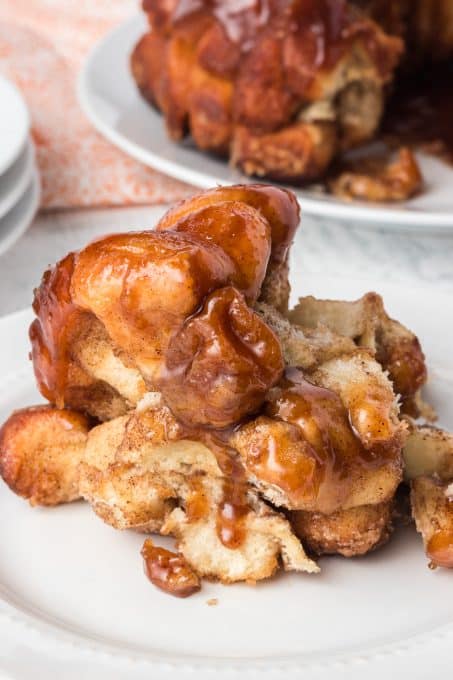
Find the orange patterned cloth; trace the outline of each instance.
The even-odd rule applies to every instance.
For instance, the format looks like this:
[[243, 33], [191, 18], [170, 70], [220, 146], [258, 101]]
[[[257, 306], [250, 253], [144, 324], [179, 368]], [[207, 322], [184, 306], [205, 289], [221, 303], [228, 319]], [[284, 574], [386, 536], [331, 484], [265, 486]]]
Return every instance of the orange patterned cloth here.
[[131, 159], [114, 147], [94, 130], [80, 109], [76, 96], [76, 78], [84, 59], [97, 40], [113, 26], [137, 11], [137, 2], [130, 0], [0, 0], [0, 72], [16, 83], [23, 92], [31, 113], [33, 137], [37, 148], [37, 158], [43, 186], [42, 207], [51, 208], [116, 205], [169, 202], [190, 194], [190, 187], [148, 168]]

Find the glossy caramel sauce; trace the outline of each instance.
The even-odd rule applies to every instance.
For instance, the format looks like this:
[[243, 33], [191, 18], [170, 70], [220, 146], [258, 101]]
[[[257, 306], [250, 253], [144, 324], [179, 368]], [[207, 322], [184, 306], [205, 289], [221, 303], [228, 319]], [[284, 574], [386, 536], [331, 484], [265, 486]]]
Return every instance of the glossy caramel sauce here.
[[246, 518], [250, 509], [247, 499], [247, 482], [245, 470], [235, 450], [230, 447], [225, 441], [226, 437], [230, 438], [231, 432], [216, 433], [210, 432], [206, 437], [210, 449], [215, 453], [221, 469], [225, 476], [222, 499], [217, 509], [216, 526], [217, 535], [224, 546], [230, 549], [237, 549], [244, 543], [246, 532]]
[[[93, 315], [102, 322], [114, 344], [142, 368], [148, 366], [147, 360], [165, 360], [165, 372], [150, 387], [168, 387], [168, 403], [181, 424], [181, 437], [201, 441], [214, 451], [225, 478], [223, 497], [217, 511], [217, 529], [221, 542], [233, 549], [241, 545], [245, 535], [245, 522], [248, 511], [246, 477], [238, 455], [228, 444], [231, 433], [227, 428], [261, 405], [265, 393], [281, 376], [283, 365], [280, 343], [270, 329], [246, 304], [240, 292], [225, 285], [236, 280], [235, 259], [239, 260], [244, 273], [244, 287], [254, 286], [253, 278], [263, 278], [255, 258], [263, 258], [265, 266], [269, 257], [269, 226], [272, 233], [274, 262], [284, 260], [299, 219], [299, 209], [293, 196], [283, 190], [258, 186], [246, 187], [238, 186], [210, 192], [209, 203], [217, 204], [226, 195], [234, 201], [242, 201], [258, 210], [262, 218], [252, 211], [255, 220], [250, 223], [261, 228], [264, 250], [257, 243], [250, 262], [243, 259], [235, 246], [239, 236], [249, 229], [247, 207], [236, 215], [238, 221], [226, 219], [224, 231], [220, 230], [218, 212], [205, 212], [204, 233], [196, 235], [196, 228], [166, 233], [146, 232], [113, 235], [92, 243], [79, 253], [71, 254], [46, 273], [35, 297], [34, 309], [37, 316], [30, 330], [33, 359], [39, 386], [45, 397], [63, 407], [71, 362], [71, 343], [83, 315]], [[188, 500], [188, 515], [194, 519], [206, 510], [206, 502], [199, 482]], [[231, 199], [224, 209], [228, 217]], [[205, 410], [204, 418], [196, 417]], [[166, 357], [170, 339], [171, 350]]]
[[223, 429], [214, 429], [181, 422], [177, 420], [167, 406], [157, 420], [153, 411], [140, 412], [137, 419], [133, 420], [131, 427], [138, 424], [139, 428], [139, 439], [153, 431], [161, 442], [189, 441], [202, 443], [215, 457], [223, 477], [223, 485], [222, 496], [216, 508], [211, 507], [211, 498], [208, 491], [205, 487], [206, 481], [204, 473], [196, 473], [188, 477], [189, 491], [186, 497], [184, 507], [188, 522], [197, 522], [209, 516], [213, 509], [215, 513], [217, 534], [220, 540], [227, 548], [234, 549], [241, 546], [245, 538], [246, 517], [249, 511], [247, 496], [248, 483], [244, 467], [238, 453], [229, 443], [238, 425]]
[[432, 565], [448, 568], [453, 568], [453, 531], [440, 530], [435, 532], [428, 543], [426, 550], [428, 556], [432, 561]]
[[[271, 261], [281, 263], [285, 261], [300, 220], [300, 209], [294, 194], [275, 186], [253, 184], [236, 186], [220, 187], [202, 194], [180, 204], [167, 213], [158, 223], [157, 230], [191, 230], [191, 225], [184, 222], [189, 215], [213, 204], [221, 205], [227, 214], [232, 202], [242, 202], [255, 209], [267, 220], [271, 231]], [[225, 230], [217, 226], [211, 239], [222, 246]], [[225, 228], [225, 220], [221, 221]]]
[[[201, 240], [218, 245], [231, 259], [235, 265], [236, 271], [231, 281], [244, 295], [251, 304], [257, 300], [267, 270], [271, 249], [271, 237], [269, 224], [253, 207], [238, 201], [232, 201], [227, 204], [223, 202], [205, 206], [194, 210], [170, 223], [173, 231], [193, 234]], [[165, 222], [163, 228], [158, 226], [158, 231], [166, 229]]]
[[[244, 543], [246, 532], [246, 518], [250, 509], [247, 497], [247, 479], [244, 467], [236, 450], [229, 443], [234, 430], [240, 425], [223, 429], [213, 429], [206, 427], [195, 427], [180, 423], [179, 439], [186, 439], [203, 443], [207, 448], [213, 452], [224, 477], [222, 498], [216, 510], [216, 531], [219, 539], [226, 548], [237, 549]], [[189, 521], [196, 521], [209, 513], [208, 503], [203, 491], [203, 486], [201, 478], [193, 477], [191, 481], [192, 490], [187, 502], [186, 512]]]
[[359, 18], [346, 0], [177, 0], [172, 16], [172, 21], [176, 26], [184, 20], [195, 14], [211, 15], [222, 27], [229, 40], [243, 52], [248, 52], [254, 47], [260, 35], [265, 34], [283, 42], [290, 34], [296, 35], [297, 55], [302, 58], [307, 87], [318, 69], [332, 67], [342, 57], [346, 50], [357, 37], [361, 38], [383, 74], [391, 68], [389, 60], [393, 62], [393, 56], [389, 57], [387, 48], [382, 49], [376, 35], [376, 27], [364, 17]]
[[35, 292], [33, 308], [37, 318], [31, 325], [29, 333], [32, 346], [32, 358], [38, 386], [43, 396], [59, 408], [63, 408], [65, 391], [67, 384], [70, 359], [71, 342], [82, 313], [73, 303], [70, 288], [74, 267], [75, 255], [71, 253], [54, 267], [45, 272], [41, 285]]
[[350, 415], [337, 394], [328, 389], [319, 387], [309, 382], [297, 368], [288, 368], [280, 385], [271, 392], [265, 411], [273, 419], [289, 424], [294, 428], [275, 429], [276, 434], [263, 440], [260, 448], [252, 447], [247, 458], [247, 468], [260, 478], [283, 489], [295, 505], [320, 498], [330, 506], [335, 507], [350, 490], [355, 478], [359, 476], [360, 470], [377, 468], [388, 460], [388, 451], [365, 448], [351, 425]]
[[220, 190], [227, 195], [235, 196], [235, 200], [242, 200], [260, 212], [269, 223], [271, 230], [271, 261], [278, 264], [285, 262], [290, 247], [300, 220], [300, 209], [294, 194], [275, 186], [249, 184], [244, 187], [225, 187]]
[[218, 506], [216, 525], [217, 535], [224, 546], [233, 550], [238, 548], [244, 543], [246, 531], [245, 520], [250, 509], [247, 502], [243, 487], [233, 481], [227, 480], [225, 484], [223, 501]]
[[188, 316], [196, 311], [205, 296], [217, 288], [229, 282], [234, 275], [234, 262], [215, 244], [203, 242], [190, 234], [168, 232], [164, 234], [149, 231], [113, 235], [92, 243], [76, 255], [77, 262], [72, 281], [72, 289], [74, 300], [80, 307], [90, 309], [104, 325], [114, 344], [130, 356], [148, 381], [153, 380], [169, 338], [173, 331], [179, 327]]
[[271, 16], [272, 0], [178, 0], [172, 19], [175, 25], [194, 13], [203, 12], [211, 13], [223, 27], [228, 37], [233, 43], [240, 44], [242, 49], [246, 51], [252, 47], [256, 31], [265, 27]]
[[163, 548], [155, 546], [150, 539], [146, 539], [141, 551], [144, 562], [144, 569], [147, 576], [152, 583], [162, 590], [177, 597], [184, 598], [189, 596], [200, 590], [200, 581], [197, 575], [190, 567], [181, 554], [174, 553]]
[[233, 286], [217, 290], [207, 297], [202, 310], [186, 321], [180, 331], [175, 333], [165, 354], [165, 366], [159, 383], [166, 402], [178, 418], [185, 422], [219, 428], [227, 427], [249, 414], [255, 412], [262, 403], [266, 392], [281, 378], [284, 363], [280, 342], [273, 332], [256, 313], [249, 308], [241, 294]]
[[413, 74], [402, 74], [394, 87], [394, 93], [387, 105], [382, 128], [384, 137], [396, 145], [406, 144], [425, 151], [453, 165], [453, 60], [445, 64], [423, 65]]
[[248, 185], [246, 191], [248, 204], [260, 211], [270, 224], [272, 237], [271, 260], [276, 263], [283, 263], [286, 259], [297, 228], [300, 220], [300, 209], [294, 194], [282, 190], [274, 186]]
[[202, 478], [199, 476], [193, 476], [190, 480], [191, 491], [186, 500], [186, 514], [188, 522], [196, 522], [207, 516], [209, 512], [209, 503], [205, 493]]

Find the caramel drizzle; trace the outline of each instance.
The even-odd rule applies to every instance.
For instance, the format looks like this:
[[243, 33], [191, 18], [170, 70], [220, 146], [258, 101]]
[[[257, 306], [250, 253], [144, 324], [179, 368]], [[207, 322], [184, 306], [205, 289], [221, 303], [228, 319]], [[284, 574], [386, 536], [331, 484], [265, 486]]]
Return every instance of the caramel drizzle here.
[[[71, 360], [71, 348], [82, 314], [92, 314], [75, 306], [71, 293], [71, 281], [78, 258], [78, 254], [70, 254], [52, 269], [45, 273], [41, 286], [35, 293], [34, 309], [37, 316], [30, 329], [34, 365], [39, 386], [44, 396], [61, 408], [64, 404], [70, 376]], [[236, 549], [243, 543], [247, 515], [250, 510], [247, 497], [247, 476], [237, 451], [230, 444], [235, 429], [244, 423], [238, 422], [233, 426], [222, 430], [204, 426], [194, 427], [180, 422], [180, 437], [202, 442], [214, 453], [224, 477], [223, 497], [217, 509], [216, 527], [219, 538], [226, 547]], [[339, 479], [343, 473], [339, 459], [335, 458], [335, 441], [339, 446], [347, 444], [361, 460], [372, 453], [358, 448], [359, 443], [350, 430], [346, 441], [335, 439], [336, 418], [338, 414], [333, 408], [334, 416], [328, 424], [318, 417], [319, 432], [329, 431], [329, 440], [323, 440], [318, 447], [311, 442], [315, 463], [315, 474], [319, 476], [324, 468], [338, 469]], [[288, 371], [283, 388], [291, 392], [291, 383], [296, 383], [300, 401], [310, 402], [308, 391], [318, 390], [318, 397], [321, 389], [300, 381]], [[268, 405], [268, 413], [293, 424], [302, 430], [304, 436], [303, 413], [284, 413], [282, 404], [274, 408]], [[279, 196], [271, 192], [262, 192], [255, 186], [253, 202], [267, 201], [266, 212], [272, 213]], [[279, 256], [283, 258], [292, 235], [289, 228], [290, 235], [285, 238], [283, 233], [278, 232]], [[306, 475], [299, 471], [290, 484], [299, 488], [302, 483], [308, 483]], [[202, 267], [195, 278], [202, 279], [204, 292], [214, 286], [214, 281], [207, 286], [203, 278], [205, 273]], [[339, 398], [334, 394], [324, 389], [323, 393], [326, 403]], [[127, 271], [123, 281], [126, 291], [131, 272]], [[124, 296], [120, 296], [119, 304], [125, 304]], [[197, 512], [192, 497], [192, 513]], [[264, 467], [269, 467], [269, 462], [262, 460]], [[286, 468], [283, 460], [281, 468], [284, 472]], [[347, 419], [342, 409], [341, 418]], [[331, 413], [327, 408], [325, 419]], [[278, 481], [283, 484], [285, 480], [280, 477]], [[307, 418], [312, 413], [307, 411]], [[141, 322], [134, 318], [135, 323]]]
[[[303, 455], [286, 458], [279, 449], [278, 442], [268, 441], [262, 448], [252, 452], [248, 459], [250, 469], [267, 481], [281, 487], [297, 505], [300, 501], [315, 500], [321, 497], [325, 500], [340, 502], [342, 497], [350, 490], [351, 483], [350, 476], [353, 469], [374, 469], [390, 459], [394, 451], [385, 447], [374, 446], [371, 450], [365, 448], [351, 424], [350, 414], [337, 394], [331, 390], [315, 385], [307, 380], [299, 369], [290, 366], [278, 387], [273, 390], [264, 411], [273, 419], [282, 421], [294, 428], [293, 432], [296, 442], [304, 447]], [[366, 403], [367, 394], [360, 397]], [[291, 437], [291, 429], [287, 430]]]
[[[223, 495], [216, 512], [216, 528], [217, 536], [224, 546], [230, 549], [237, 549], [244, 543], [246, 532], [246, 519], [250, 509], [247, 497], [247, 490], [248, 484], [245, 469], [236, 450], [229, 443], [234, 432], [240, 425], [221, 430], [199, 427], [195, 428], [179, 422], [179, 432], [178, 439], [186, 439], [203, 443], [215, 456], [220, 469], [224, 476], [223, 487]], [[193, 492], [189, 498], [186, 510], [189, 521], [195, 521], [206, 514], [207, 509], [201, 481], [195, 476], [192, 480]]]
[[453, 532], [446, 530], [438, 530], [433, 535], [429, 541], [426, 548], [427, 555], [431, 558], [433, 566], [438, 566], [446, 568], [453, 568]]
[[[62, 409], [65, 405], [65, 396], [68, 386], [71, 358], [70, 351], [73, 338], [81, 315], [86, 313], [74, 304], [71, 294], [71, 281], [77, 256], [72, 253], [54, 267], [45, 273], [41, 286], [35, 293], [33, 308], [38, 317], [30, 326], [30, 337], [32, 344], [32, 355], [37, 382], [42, 395]], [[225, 476], [223, 497], [218, 507], [216, 525], [219, 538], [226, 547], [233, 549], [240, 547], [245, 537], [245, 521], [249, 509], [246, 495], [247, 485], [245, 472], [236, 452], [227, 444], [233, 430], [212, 430], [208, 428], [193, 428], [179, 421], [182, 439], [189, 439], [202, 442], [215, 454], [221, 469]], [[194, 499], [192, 499], [192, 517], [194, 512]], [[198, 511], [202, 510], [200, 497]]]
[[384, 51], [380, 49], [379, 42], [376, 38], [376, 26], [366, 18], [359, 17], [346, 0], [179, 0], [172, 15], [172, 23], [177, 25], [190, 16], [202, 13], [210, 15], [219, 22], [229, 40], [243, 52], [249, 52], [257, 41], [257, 35], [265, 31], [272, 25], [271, 35], [281, 41], [292, 33], [296, 33], [305, 64], [305, 68], [312, 71], [312, 77], [318, 69], [335, 65], [343, 55], [345, 51], [357, 37], [361, 37], [367, 49], [376, 60], [379, 69], [384, 75], [390, 67]]
[[[374, 466], [380, 463], [385, 452], [370, 451], [365, 449], [351, 428], [347, 412], [338, 396], [329, 390], [317, 387], [306, 381], [297, 369], [288, 369], [284, 379], [277, 389], [279, 396], [267, 404], [266, 411], [270, 416], [285, 421], [296, 428], [300, 439], [305, 439], [313, 464], [307, 468], [306, 457], [302, 464], [279, 459], [278, 441], [272, 450], [261, 451], [254, 461], [247, 460], [247, 466], [269, 482], [278, 484], [291, 495], [298, 497], [307, 493], [316, 497], [321, 491], [326, 478], [335, 478], [340, 489], [346, 484], [347, 466], [343, 457], [337, 453], [347, 450], [349, 461], [353, 456], [358, 465]], [[61, 408], [64, 404], [71, 361], [70, 348], [80, 315], [85, 313], [74, 304], [71, 295], [71, 280], [76, 256], [70, 255], [56, 267], [45, 274], [42, 286], [35, 294], [34, 310], [39, 317], [33, 323], [30, 331], [36, 375], [42, 393]], [[216, 527], [219, 539], [227, 548], [236, 549], [242, 545], [245, 538], [246, 519], [250, 509], [247, 497], [248, 482], [246, 472], [238, 453], [230, 444], [234, 432], [243, 422], [224, 429], [201, 426], [195, 427], [179, 421], [179, 438], [203, 442], [214, 454], [224, 477], [223, 496], [217, 508]], [[203, 512], [202, 499], [197, 499], [197, 489], [189, 504], [189, 516]], [[313, 435], [313, 422], [317, 426]]]
[[[321, 491], [325, 478], [334, 476], [341, 487], [346, 473], [344, 461], [337, 453], [346, 448], [359, 464], [376, 465], [381, 459], [365, 449], [351, 428], [346, 410], [335, 393], [310, 384], [297, 369], [289, 369], [279, 386], [280, 396], [266, 407], [267, 413], [294, 426], [301, 437], [305, 437], [313, 460], [312, 469], [279, 459], [278, 450], [262, 452], [249, 466], [270, 482], [278, 484], [291, 495], [304, 495], [317, 496]], [[81, 311], [73, 304], [70, 292], [70, 284], [74, 263], [73, 254], [62, 261], [61, 266], [45, 274], [43, 289], [36, 294], [34, 308], [39, 317], [32, 325], [30, 333], [32, 339], [35, 368], [41, 390], [46, 397], [63, 407], [70, 362], [70, 342]], [[217, 508], [216, 521], [217, 534], [223, 545], [231, 549], [239, 549], [245, 538], [246, 517], [250, 509], [247, 498], [247, 476], [237, 451], [230, 444], [233, 434], [243, 423], [224, 429], [191, 426], [179, 420], [179, 439], [188, 439], [202, 442], [214, 453], [224, 477], [223, 496]], [[200, 488], [189, 501], [188, 515], [193, 519], [205, 510]], [[315, 420], [318, 434], [310, 439], [310, 424]]]
[[[78, 322], [83, 314], [93, 314], [83, 310], [74, 303], [71, 291], [72, 279], [79, 255], [72, 252], [54, 267], [46, 272], [40, 287], [36, 292], [33, 307], [37, 317], [30, 327], [30, 337], [32, 344], [32, 356], [37, 380], [41, 393], [60, 408], [64, 407], [70, 385], [71, 357], [71, 346], [78, 329]], [[237, 454], [228, 444], [229, 435], [227, 431], [190, 428], [181, 423], [181, 429], [189, 438], [204, 442], [215, 454], [225, 478], [223, 496], [217, 512], [217, 530], [222, 543], [232, 549], [241, 546], [245, 533], [245, 519], [249, 510], [247, 500], [247, 483], [244, 469]], [[298, 210], [292, 205], [285, 207], [285, 202], [276, 190], [266, 191], [260, 187], [253, 190], [253, 203], [265, 204], [265, 211], [270, 214], [275, 225], [278, 255], [284, 256], [296, 225], [293, 213], [298, 217]], [[137, 270], [129, 266], [125, 267], [118, 307], [121, 315], [146, 334], [148, 321], [137, 314], [130, 301], [129, 290], [136, 279], [143, 275], [144, 258], [140, 258]], [[219, 283], [201, 260], [194, 277], [201, 287], [198, 294], [204, 299]], [[260, 345], [252, 348], [265, 371], [267, 365], [272, 363], [272, 357], [261, 356]], [[232, 344], [239, 352], [251, 354], [251, 348], [237, 341], [233, 333]], [[281, 207], [288, 222], [287, 228], [280, 223], [278, 214]], [[179, 235], [174, 233], [165, 238], [179, 241]], [[185, 239], [198, 244], [194, 236]], [[286, 201], [291, 204], [291, 199], [285, 195]]]
[[70, 361], [70, 347], [73, 334], [82, 311], [73, 302], [70, 289], [75, 262], [75, 254], [71, 253], [55, 266], [45, 273], [40, 288], [36, 289], [33, 305], [33, 309], [38, 318], [31, 324], [29, 334], [32, 345], [32, 357], [36, 379], [41, 393], [47, 399], [59, 408], [63, 408], [68, 380]]
[[206, 11], [212, 14], [222, 25], [228, 38], [235, 44], [240, 44], [243, 51], [248, 51], [253, 45], [253, 38], [257, 30], [264, 28], [271, 17], [271, 0], [229, 0], [225, 1], [219, 0], [179, 0], [171, 20], [176, 24], [193, 14]]

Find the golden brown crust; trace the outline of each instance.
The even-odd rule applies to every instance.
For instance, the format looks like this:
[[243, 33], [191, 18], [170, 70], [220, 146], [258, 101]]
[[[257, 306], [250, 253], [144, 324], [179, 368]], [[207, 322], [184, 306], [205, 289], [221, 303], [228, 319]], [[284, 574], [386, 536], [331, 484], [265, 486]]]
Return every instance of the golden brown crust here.
[[84, 454], [90, 423], [89, 419], [80, 413], [68, 410], [58, 410], [48, 406], [36, 406], [14, 412], [0, 430], [0, 474], [9, 487], [17, 494], [29, 500], [32, 505], [46, 505], [51, 506], [79, 499], [78, 466]]
[[[190, 353], [196, 327], [212, 334], [219, 340], [220, 354], [214, 362], [212, 351], [209, 356], [211, 384], [202, 386], [220, 399], [218, 383], [228, 384], [230, 377], [241, 376], [241, 385], [249, 386], [248, 397], [237, 389], [225, 394], [223, 425], [230, 424], [258, 408], [267, 389], [279, 379], [283, 365], [279, 345], [273, 334], [248, 306], [270, 290], [262, 285], [268, 275], [280, 284], [274, 300], [284, 307], [288, 296], [287, 253], [300, 217], [294, 195], [284, 190], [271, 187], [239, 185], [215, 190], [176, 206], [160, 221], [157, 231], [117, 234], [96, 241], [79, 252], [70, 254], [45, 274], [35, 294], [34, 306], [37, 317], [31, 328], [34, 367], [40, 389], [45, 397], [60, 407], [66, 405], [88, 412], [104, 421], [122, 415], [135, 406], [147, 389], [162, 388], [177, 411], [176, 380], [171, 379], [172, 389], [168, 389], [168, 375], [175, 372], [175, 353], [184, 354], [183, 340]], [[206, 315], [201, 309], [210, 295], [212, 300], [226, 296], [230, 289], [230, 312], [216, 328], [206, 323]], [[204, 411], [199, 400], [187, 399], [188, 392], [178, 382], [181, 399], [187, 401], [193, 416]], [[228, 317], [238, 333], [229, 333]], [[234, 392], [236, 405], [230, 403]], [[246, 341], [249, 333], [253, 343]]]
[[[258, 184], [250, 184], [215, 188], [194, 196], [181, 202], [167, 212], [159, 222], [156, 229], [162, 231], [170, 230], [196, 232], [218, 243], [236, 258], [235, 253], [240, 254], [241, 268], [251, 259], [267, 267], [261, 287], [260, 298], [282, 312], [287, 310], [290, 290], [288, 268], [288, 255], [300, 218], [300, 209], [294, 195], [281, 188]], [[271, 245], [270, 256], [266, 260], [266, 254], [257, 250], [256, 245], [257, 234], [261, 231], [258, 222], [246, 231], [238, 231], [238, 224], [233, 225], [232, 239], [228, 239], [228, 232], [231, 228], [230, 211], [235, 203], [241, 203], [258, 212], [270, 227]], [[206, 226], [204, 221], [209, 214], [205, 210], [212, 210], [213, 206], [224, 211], [224, 218], [213, 224], [211, 219]]]
[[[300, 218], [300, 208], [293, 193], [281, 188], [260, 184], [241, 185], [220, 187], [206, 191], [178, 203], [163, 216], [156, 227], [157, 230], [191, 230], [190, 225], [185, 224], [185, 219], [205, 208], [213, 205], [237, 202], [243, 203], [258, 211], [268, 223], [271, 231], [271, 261], [278, 262], [284, 262], [298, 226]], [[213, 234], [217, 240], [221, 239], [220, 243], [223, 248], [225, 236], [225, 222], [218, 225], [213, 225]], [[230, 210], [230, 205], [225, 205], [226, 210]], [[202, 225], [200, 232], [206, 231]]]
[[329, 122], [325, 123], [317, 123], [297, 122], [278, 130], [266, 133], [259, 133], [244, 126], [239, 126], [235, 129], [231, 147], [231, 162], [239, 167], [247, 175], [287, 182], [298, 183], [314, 180], [323, 176], [337, 149], [337, 131], [335, 125]]
[[392, 532], [392, 501], [370, 505], [366, 505], [336, 512], [329, 515], [299, 511], [291, 511], [288, 516], [292, 527], [309, 551], [317, 555], [330, 554], [340, 554], [346, 557], [363, 555], [383, 545], [389, 538]]
[[411, 150], [405, 147], [399, 150], [397, 158], [393, 160], [379, 159], [374, 162], [372, 158], [358, 163], [350, 168], [343, 171], [329, 183], [332, 193], [342, 199], [355, 199], [378, 202], [389, 202], [406, 200], [420, 193], [423, 187], [423, 178], [417, 161]]
[[171, 232], [194, 235], [207, 243], [215, 243], [227, 254], [236, 265], [237, 271], [232, 281], [244, 294], [249, 301], [256, 300], [265, 277], [271, 252], [271, 233], [269, 223], [259, 211], [242, 200], [225, 201], [221, 199], [222, 194], [218, 192], [211, 195], [211, 201], [191, 199], [185, 202], [185, 210], [182, 205], [166, 214], [157, 226], [157, 231], [165, 233]]

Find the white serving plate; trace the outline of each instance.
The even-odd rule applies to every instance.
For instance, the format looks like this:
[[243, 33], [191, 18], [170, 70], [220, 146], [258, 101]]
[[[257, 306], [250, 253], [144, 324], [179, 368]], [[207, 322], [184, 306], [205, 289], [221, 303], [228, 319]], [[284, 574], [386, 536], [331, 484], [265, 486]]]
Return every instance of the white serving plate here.
[[[442, 678], [453, 661], [453, 611], [451, 600], [453, 573], [445, 570], [429, 571], [420, 540], [414, 529], [401, 530], [382, 550], [361, 559], [322, 558], [320, 576], [285, 574], [258, 586], [204, 584], [201, 592], [186, 600], [177, 600], [155, 589], [143, 575], [139, 551], [144, 537], [132, 532], [118, 532], [107, 526], [82, 502], [53, 509], [31, 508], [0, 482], [0, 639], [0, 668], [12, 678], [80, 678], [133, 680], [183, 678], [202, 680], [241, 678], [328, 680], [334, 678], [380, 680], [384, 677], [410, 677], [414, 680], [424, 680], [438, 673]], [[305, 275], [294, 267], [292, 279], [294, 293], [354, 299], [371, 288], [383, 292], [389, 313], [413, 328], [421, 338], [432, 370], [427, 395], [439, 411], [441, 423], [453, 429], [453, 368], [451, 362], [451, 338], [453, 334], [452, 299], [428, 287], [406, 289], [377, 281], [345, 280]], [[32, 313], [26, 311], [0, 319], [0, 424], [14, 409], [41, 401], [32, 378], [27, 332]], [[208, 598], [218, 598], [218, 606], [207, 606]]]
[[[35, 168], [33, 169], [29, 182], [23, 193], [15, 204], [11, 207], [7, 213], [0, 217], [0, 255], [3, 255], [22, 235], [30, 225], [38, 209], [41, 195], [39, 176]], [[7, 294], [7, 291], [3, 291], [2, 294]]]
[[[78, 90], [80, 103], [94, 126], [113, 143], [141, 162], [176, 178], [202, 188], [209, 188], [216, 184], [230, 184], [252, 181], [224, 161], [197, 150], [189, 139], [184, 144], [175, 144], [167, 138], [162, 117], [141, 98], [129, 71], [129, 56], [140, 35], [144, 32], [146, 26], [145, 17], [136, 16], [106, 36], [95, 48], [87, 60], [81, 73]], [[308, 214], [360, 224], [364, 227], [426, 231], [432, 233], [453, 231], [453, 169], [433, 158], [420, 154], [418, 156], [428, 187], [422, 195], [401, 204], [383, 205], [343, 201], [330, 196], [324, 196], [311, 189], [295, 189], [301, 208]]]
[[4, 174], [0, 176], [0, 218], [4, 216], [18, 201], [31, 181], [35, 166], [34, 161], [34, 148], [30, 140], [28, 141], [17, 159]]
[[16, 159], [25, 146], [29, 128], [29, 114], [19, 90], [10, 82], [0, 75], [0, 175], [8, 169]]

